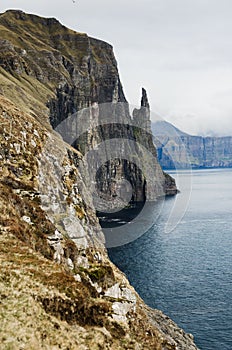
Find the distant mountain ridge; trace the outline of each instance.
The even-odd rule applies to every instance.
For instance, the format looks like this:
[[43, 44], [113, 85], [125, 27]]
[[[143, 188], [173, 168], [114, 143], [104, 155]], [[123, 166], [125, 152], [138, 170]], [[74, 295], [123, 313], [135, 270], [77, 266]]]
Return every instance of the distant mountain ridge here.
[[159, 120], [155, 122], [152, 122], [152, 132], [154, 136], [169, 136], [171, 137], [179, 135], [180, 136], [188, 135], [189, 136], [188, 134], [182, 131], [176, 127], [172, 124], [166, 121], [162, 120]]
[[154, 138], [154, 142], [157, 149], [158, 159], [163, 169], [173, 169], [202, 168], [225, 168], [232, 167], [232, 136], [220, 137], [207, 137], [190, 135], [180, 130], [170, 123], [162, 120], [152, 123], [152, 131]]

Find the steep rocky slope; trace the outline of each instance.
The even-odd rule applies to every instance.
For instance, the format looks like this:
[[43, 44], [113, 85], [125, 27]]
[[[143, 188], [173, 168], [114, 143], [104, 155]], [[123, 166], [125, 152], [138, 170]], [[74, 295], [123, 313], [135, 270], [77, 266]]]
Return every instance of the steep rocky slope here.
[[[3, 83], [1, 88], [4, 96], [12, 98], [25, 112], [34, 113], [43, 122], [49, 122], [45, 116], [49, 116], [53, 128], [57, 128], [66, 118], [71, 117], [71, 125], [65, 132], [69, 134], [82, 126], [82, 137], [76, 141], [74, 146], [84, 154], [103, 140], [115, 138], [115, 135], [124, 140], [133, 140], [135, 144], [127, 142], [124, 148], [131, 149], [126, 153], [135, 155], [134, 161], [129, 161], [120, 155], [116, 161], [112, 160], [103, 165], [100, 181], [101, 191], [110, 196], [114, 195], [114, 184], [123, 173], [133, 186], [132, 201], [142, 201], [146, 198], [145, 189], [147, 180], [138, 167], [139, 159], [144, 158], [142, 147], [138, 152], [139, 141], [143, 139], [143, 145], [154, 157], [154, 165], [156, 181], [156, 187], [149, 196], [154, 200], [158, 195], [162, 195], [167, 188], [164, 177], [156, 158], [156, 152], [149, 134], [150, 128], [146, 125], [149, 121], [149, 105], [144, 90], [142, 100], [141, 111], [135, 111], [132, 119], [129, 113], [129, 108], [124, 95], [117, 69], [117, 65], [112, 48], [109, 44], [89, 37], [85, 34], [77, 33], [64, 27], [56, 19], [42, 19], [36, 16], [30, 16], [20, 11], [10, 11], [0, 16], [1, 33], [1, 59], [0, 63]], [[112, 107], [110, 114], [116, 115], [113, 123], [113, 116], [105, 120], [100, 119], [97, 123], [90, 109], [101, 107], [104, 103], [108, 109], [107, 103], [119, 104], [116, 111]], [[84, 118], [74, 115], [86, 108], [89, 109], [89, 115], [84, 114]], [[149, 132], [143, 137], [144, 130]], [[101, 115], [110, 111], [101, 111]], [[113, 145], [107, 153], [112, 152]]]
[[[0, 264], [1, 268], [0, 287], [1, 302], [0, 321], [0, 341], [2, 349], [184, 349], [196, 349], [192, 336], [185, 333], [159, 311], [149, 309], [138, 296], [125, 277], [109, 260], [104, 245], [104, 237], [95, 213], [92, 194], [89, 190], [89, 179], [84, 177], [89, 161], [84, 157], [85, 147], [98, 143], [99, 134], [113, 136], [115, 125], [97, 131], [88, 143], [81, 140], [72, 146], [64, 142], [58, 134], [52, 130], [49, 119], [54, 127], [79, 108], [88, 107], [90, 103], [111, 102], [115, 98], [121, 102], [125, 102], [112, 49], [108, 44], [88, 38], [85, 34], [78, 34], [64, 27], [57, 20], [41, 18], [18, 11], [9, 11], [0, 17], [1, 46], [0, 67], [0, 136], [1, 140], [0, 161]], [[146, 124], [142, 132], [130, 124], [121, 132], [131, 135], [131, 140], [141, 140], [147, 147], [151, 142], [151, 137], [145, 133], [149, 123], [146, 94], [143, 90], [141, 109], [134, 112], [134, 119]], [[133, 176], [131, 165], [117, 163], [124, 173]], [[157, 164], [160, 187], [165, 190], [164, 175]], [[134, 199], [143, 199], [143, 192], [137, 192], [135, 184]], [[109, 197], [112, 193], [111, 183], [103, 190]], [[103, 171], [100, 183], [102, 187], [109, 169]], [[130, 122], [127, 106], [123, 104], [123, 114]], [[141, 187], [145, 180], [142, 174], [138, 176]], [[155, 190], [152, 194], [157, 197], [160, 193]], [[135, 149], [140, 156], [142, 151]], [[143, 142], [143, 135], [148, 136]], [[151, 147], [151, 154], [156, 150]]]
[[208, 137], [194, 136], [184, 133], [169, 123], [164, 121], [160, 121], [153, 124], [152, 128], [154, 137], [154, 140], [158, 154], [158, 158], [160, 163], [164, 169], [171, 169], [178, 168], [183, 169], [191, 167], [196, 168], [232, 167], [232, 136], [224, 137]]

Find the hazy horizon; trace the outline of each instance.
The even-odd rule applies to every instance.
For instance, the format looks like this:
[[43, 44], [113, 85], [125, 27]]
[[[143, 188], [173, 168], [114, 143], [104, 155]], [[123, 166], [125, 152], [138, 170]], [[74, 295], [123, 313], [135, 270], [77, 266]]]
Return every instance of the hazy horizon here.
[[133, 105], [139, 105], [141, 96], [141, 86], [147, 90], [152, 111], [187, 133], [205, 135], [232, 135], [232, 66], [231, 62], [232, 54], [231, 38], [232, 32], [232, 23], [231, 19], [232, 3], [228, 0], [223, 0], [219, 2], [215, 0], [197, 0], [193, 1], [179, 0], [164, 0], [124, 1], [120, 0], [110, 3], [105, 0], [94, 1], [89, 0], [49, 1], [42, 0], [38, 3], [33, 3], [28, 0], [2, 0], [0, 6], [0, 13], [13, 8], [47, 17], [55, 17], [65, 25], [77, 31], [84, 32], [91, 36], [107, 41], [113, 45], [125, 94], [129, 103]]

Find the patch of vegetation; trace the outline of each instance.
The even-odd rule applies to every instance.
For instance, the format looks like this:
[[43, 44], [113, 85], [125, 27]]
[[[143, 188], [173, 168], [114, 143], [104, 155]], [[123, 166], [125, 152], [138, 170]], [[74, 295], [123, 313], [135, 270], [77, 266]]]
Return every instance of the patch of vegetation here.
[[[0, 184], [0, 200], [1, 198], [0, 207], [1, 211], [0, 220], [0, 226], [19, 239], [24, 242], [37, 251], [38, 251], [48, 258], [53, 258], [53, 253], [47, 242], [47, 236], [54, 233], [55, 229], [54, 225], [48, 220], [38, 204], [27, 198], [22, 198], [13, 192], [11, 188], [1, 183]], [[31, 219], [31, 225], [21, 219], [25, 216]]]

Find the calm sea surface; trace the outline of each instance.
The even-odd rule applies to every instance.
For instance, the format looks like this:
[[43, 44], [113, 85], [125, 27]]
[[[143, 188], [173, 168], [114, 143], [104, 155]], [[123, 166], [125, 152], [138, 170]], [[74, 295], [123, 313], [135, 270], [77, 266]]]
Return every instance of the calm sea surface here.
[[[217, 170], [197, 170], [193, 171], [171, 172], [172, 176], [176, 178], [181, 192], [177, 197], [165, 201], [158, 219], [156, 218], [152, 227], [135, 241], [123, 246], [109, 249], [109, 254], [112, 260], [127, 276], [131, 283], [149, 306], [162, 310], [168, 315], [181, 327], [187, 332], [192, 333], [199, 348], [203, 350], [232, 350], [232, 169]], [[165, 225], [173, 208], [172, 220], [176, 226], [171, 232], [164, 229]], [[186, 203], [190, 193], [190, 182], [192, 182], [192, 188], [189, 203], [186, 209]], [[182, 205], [182, 213], [179, 212]]]

